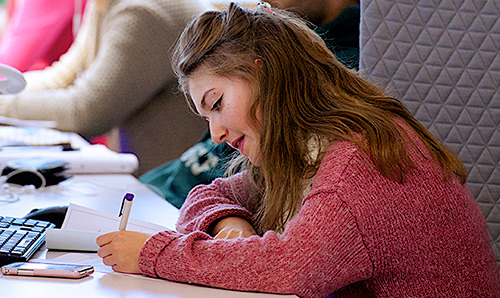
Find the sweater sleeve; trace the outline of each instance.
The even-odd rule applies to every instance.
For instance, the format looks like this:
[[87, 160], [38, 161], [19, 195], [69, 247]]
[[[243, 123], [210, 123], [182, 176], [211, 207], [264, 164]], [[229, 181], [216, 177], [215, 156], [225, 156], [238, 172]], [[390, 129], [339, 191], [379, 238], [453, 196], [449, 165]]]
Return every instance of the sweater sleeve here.
[[180, 214], [176, 229], [182, 233], [190, 233], [196, 231], [200, 231], [207, 232], [212, 223], [224, 217], [233, 216], [237, 216], [243, 218], [252, 223], [252, 215], [250, 211], [239, 204], [242, 200], [249, 200], [249, 182], [245, 180], [245, 173], [240, 173], [229, 178], [222, 178], [216, 179], [211, 185], [200, 185], [194, 188], [189, 194], [180, 210]]
[[70, 86], [55, 89], [27, 92], [12, 96], [0, 97], [0, 115], [29, 120], [48, 120], [57, 121], [57, 129], [76, 132], [88, 137], [104, 133], [130, 116], [150, 99], [164, 88], [168, 81], [174, 79], [170, 66], [168, 50], [184, 23], [184, 19], [176, 14], [185, 15], [185, 13], [176, 10], [176, 6], [172, 5], [172, 11], [169, 11], [170, 17], [165, 17], [152, 5], [121, 5], [117, 4], [109, 10], [101, 21], [102, 25], [97, 29], [100, 33], [98, 42], [97, 55], [88, 68], [82, 71]]
[[224, 240], [214, 240], [204, 232], [196, 231], [186, 234], [170, 231], [162, 232], [152, 236], [142, 249], [139, 261], [139, 266], [144, 274], [175, 281], [186, 282], [237, 290], [299, 295], [301, 297], [323, 297], [349, 284], [369, 278], [372, 273], [372, 265], [353, 216], [341, 199], [337, 198], [335, 193], [320, 191], [307, 195], [300, 212], [287, 225], [283, 234], [279, 238], [274, 231], [268, 231], [262, 236]]
[[61, 35], [62, 31], [71, 26], [74, 12], [74, 0], [24, 0], [17, 3], [13, 14], [10, 18], [2, 38], [0, 45], [0, 63], [8, 64], [22, 71], [28, 70], [35, 61], [45, 59], [45, 58]]

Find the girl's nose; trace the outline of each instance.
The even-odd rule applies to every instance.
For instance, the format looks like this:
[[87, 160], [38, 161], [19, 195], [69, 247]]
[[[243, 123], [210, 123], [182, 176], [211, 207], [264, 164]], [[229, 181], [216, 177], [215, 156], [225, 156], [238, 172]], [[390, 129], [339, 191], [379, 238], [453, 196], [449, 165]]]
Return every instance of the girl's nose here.
[[211, 119], [209, 123], [209, 126], [212, 139], [215, 143], [219, 144], [225, 142], [227, 139], [228, 132], [226, 128], [219, 123], [218, 121]]

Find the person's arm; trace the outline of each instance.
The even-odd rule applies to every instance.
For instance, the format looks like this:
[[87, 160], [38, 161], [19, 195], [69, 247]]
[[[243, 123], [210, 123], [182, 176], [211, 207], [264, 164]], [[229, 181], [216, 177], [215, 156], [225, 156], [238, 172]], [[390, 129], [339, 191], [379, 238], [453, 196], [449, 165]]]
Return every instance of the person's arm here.
[[97, 51], [97, 56], [87, 70], [81, 73], [70, 87], [58, 89], [24, 93], [14, 96], [0, 97], [0, 115], [33, 120], [56, 120], [58, 129], [77, 132], [87, 137], [104, 133], [128, 117], [164, 87], [169, 80], [174, 80], [169, 61], [168, 49], [176, 38], [184, 20], [179, 20], [175, 10], [171, 11], [172, 19], [166, 20], [152, 8], [140, 6], [120, 9], [113, 7], [102, 21], [103, 26], [99, 29], [102, 34], [99, 39], [100, 45]]
[[241, 237], [233, 239], [222, 239], [216, 240], [206, 233], [200, 231], [184, 234], [173, 231], [164, 231], [152, 236], [136, 232], [124, 231], [109, 233], [99, 237], [96, 242], [101, 246], [98, 253], [103, 259], [104, 264], [112, 266], [115, 271], [130, 273], [141, 273], [174, 281], [191, 283], [236, 290], [285, 294], [295, 294], [301, 297], [323, 297], [349, 284], [367, 279], [371, 276], [373, 267], [355, 219], [345, 204], [334, 192], [316, 191], [306, 197], [301, 210], [297, 216], [288, 223], [282, 235], [278, 237], [274, 231], [268, 231], [262, 236]]
[[302, 297], [323, 297], [351, 283], [369, 278], [372, 272], [372, 266], [366, 249], [354, 218], [344, 203], [333, 193], [318, 192], [307, 197], [300, 212], [287, 226], [283, 234], [279, 238], [274, 231], [267, 231], [262, 237], [256, 236], [245, 238], [214, 240], [208, 234], [201, 232], [193, 232], [185, 235], [171, 231], [160, 232], [148, 239], [139, 256], [139, 267], [143, 274], [171, 280], [246, 291], [268, 292], [286, 294], [296, 294]]
[[250, 222], [240, 217], [227, 217], [217, 221], [213, 226], [214, 227], [207, 232], [216, 239], [231, 239], [241, 237], [249, 237], [257, 234], [254, 228], [250, 223]]
[[[90, 1], [85, 7], [85, 12], [77, 35], [74, 41], [68, 51], [60, 57], [58, 61], [47, 67], [42, 70], [36, 70], [25, 72], [24, 74], [27, 84], [25, 89], [22, 94], [52, 90], [65, 89], [73, 85], [77, 77], [86, 72], [95, 59], [97, 51], [97, 27], [99, 23], [99, 14], [96, 1]], [[3, 104], [0, 100], [0, 106]]]
[[252, 200], [251, 195], [253, 189], [247, 176], [246, 172], [240, 173], [228, 178], [221, 178], [214, 180], [210, 185], [200, 185], [194, 188], [189, 194], [180, 210], [179, 218], [176, 227], [177, 231], [185, 234], [197, 231], [202, 231], [214, 236], [226, 226], [221, 225], [215, 227], [219, 222], [225, 218], [238, 218], [246, 221], [251, 225], [253, 215], [251, 211], [241, 205], [242, 201], [247, 202]]
[[[188, 196], [186, 202], [181, 209], [179, 219], [177, 223], [177, 230], [187, 233], [202, 230], [208, 233], [216, 239], [229, 239], [241, 237], [247, 237], [257, 234], [250, 223], [252, 219], [252, 213], [237, 203], [237, 196], [241, 201], [250, 199], [249, 194], [253, 192], [245, 173], [240, 173], [224, 179], [218, 179], [209, 185], [201, 185], [195, 188]], [[150, 235], [128, 231], [120, 231], [105, 234], [97, 238], [96, 242], [100, 247], [98, 254], [103, 260], [104, 264], [112, 267], [116, 271], [128, 273], [140, 273], [138, 258], [140, 250]]]
[[0, 62], [15, 67], [21, 71], [25, 71], [29, 69], [35, 61], [45, 58], [61, 35], [62, 32], [71, 26], [74, 12], [74, 0], [18, 0], [13, 14], [10, 18], [6, 27], [0, 43]]

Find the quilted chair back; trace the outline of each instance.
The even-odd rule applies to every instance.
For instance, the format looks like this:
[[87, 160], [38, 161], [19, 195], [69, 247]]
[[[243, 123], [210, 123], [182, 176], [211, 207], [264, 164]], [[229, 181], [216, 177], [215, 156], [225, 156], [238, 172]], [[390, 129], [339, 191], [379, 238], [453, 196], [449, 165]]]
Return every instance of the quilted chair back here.
[[429, 129], [441, 141], [457, 154], [468, 169], [468, 185], [485, 216], [497, 262], [500, 269], [500, 0], [361, 0], [360, 72], [362, 76], [379, 85], [401, 100], [414, 116]]

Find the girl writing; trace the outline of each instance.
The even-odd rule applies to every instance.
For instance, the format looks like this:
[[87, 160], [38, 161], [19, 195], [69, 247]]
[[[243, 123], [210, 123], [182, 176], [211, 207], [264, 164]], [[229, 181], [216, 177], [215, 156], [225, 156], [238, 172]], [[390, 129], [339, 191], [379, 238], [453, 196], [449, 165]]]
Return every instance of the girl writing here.
[[98, 238], [99, 256], [116, 271], [143, 274], [172, 280], [237, 290], [292, 294], [302, 297], [390, 297], [498, 297], [500, 280], [483, 217], [475, 201], [465, 184], [466, 170], [458, 158], [435, 139], [400, 103], [340, 64], [317, 35], [300, 20], [287, 13], [264, 6], [256, 10], [246, 10], [232, 3], [227, 10], [205, 12], [188, 25], [176, 45], [173, 62], [176, 74], [193, 110], [209, 122], [212, 139], [217, 143], [227, 142], [242, 154], [231, 165], [234, 174], [192, 190], [181, 210], [176, 231], [164, 231], [152, 236], [140, 233], [124, 231], [109, 233]]

